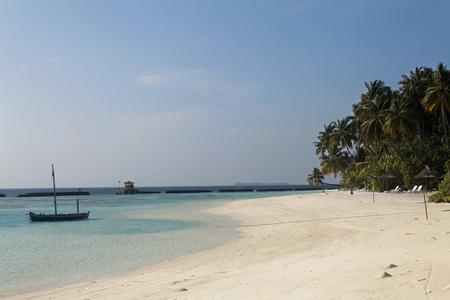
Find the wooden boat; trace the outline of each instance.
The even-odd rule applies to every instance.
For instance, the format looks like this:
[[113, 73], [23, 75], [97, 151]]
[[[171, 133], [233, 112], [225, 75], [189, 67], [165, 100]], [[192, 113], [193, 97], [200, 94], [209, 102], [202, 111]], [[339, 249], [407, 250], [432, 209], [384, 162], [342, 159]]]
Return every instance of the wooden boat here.
[[67, 221], [76, 220], [87, 219], [89, 216], [90, 212], [81, 213], [67, 214], [36, 214], [32, 212], [29, 213], [31, 221]]
[[81, 220], [86, 219], [89, 217], [90, 211], [82, 213], [79, 212], [79, 202], [77, 198], [77, 213], [69, 214], [58, 214], [57, 212], [56, 189], [55, 185], [55, 181], [54, 168], [52, 163], [53, 192], [54, 196], [54, 205], [55, 213], [53, 214], [37, 214], [33, 212], [29, 212], [30, 220], [33, 221], [64, 221]]

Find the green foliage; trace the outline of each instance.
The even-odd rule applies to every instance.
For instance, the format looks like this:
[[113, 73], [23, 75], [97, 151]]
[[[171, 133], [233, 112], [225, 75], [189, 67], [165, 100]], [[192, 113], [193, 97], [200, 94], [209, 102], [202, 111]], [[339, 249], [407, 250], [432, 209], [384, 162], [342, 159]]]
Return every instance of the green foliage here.
[[[340, 184], [344, 186], [346, 188], [351, 189], [351, 194], [353, 194], [353, 189], [357, 187], [362, 187], [364, 184], [364, 180], [360, 177], [362, 176], [360, 166], [360, 162], [354, 160], [348, 167], [346, 171], [342, 176], [342, 181], [341, 179]], [[355, 157], [360, 157], [360, 155], [355, 155]]]
[[353, 189], [359, 186], [363, 186], [364, 182], [358, 175], [356, 171], [353, 170], [348, 172], [342, 177], [344, 178], [340, 181], [344, 186], [344, 187], [349, 189]]
[[311, 186], [315, 185], [318, 186], [323, 185], [324, 176], [323, 175], [318, 168], [315, 167], [310, 175], [309, 173], [308, 176], [307, 181]]
[[445, 163], [445, 169], [446, 173], [450, 173], [450, 159], [448, 159]]
[[445, 196], [450, 196], [450, 176], [446, 176], [439, 186], [439, 193], [443, 194]]
[[[389, 179], [389, 186], [399, 186], [409, 189], [416, 185], [423, 184], [422, 180], [417, 180], [413, 177], [424, 169], [429, 167], [437, 173], [444, 174], [450, 172], [450, 151], [449, 138], [450, 128], [448, 124], [450, 109], [450, 72], [441, 62], [435, 70], [424, 67], [416, 68], [407, 75], [402, 75], [399, 90], [394, 92], [390, 87], [385, 86], [383, 81], [377, 80], [366, 83], [367, 92], [361, 95], [359, 102], [352, 106], [354, 116], [348, 116], [324, 126], [324, 131], [319, 132], [318, 141], [314, 143], [316, 147], [316, 154], [320, 156], [321, 172], [326, 175], [341, 175], [344, 186], [351, 188], [359, 185], [358, 178], [364, 175], [379, 176], [383, 174], [389, 174], [396, 175], [396, 179]], [[386, 180], [374, 180], [375, 190], [384, 191], [386, 187]], [[434, 188], [437, 187], [437, 180], [430, 180]]]
[[439, 192], [429, 197], [430, 202], [434, 202], [439, 203], [439, 202], [450, 203], [450, 176], [446, 176], [439, 186]]
[[329, 175], [332, 174], [336, 177], [339, 172], [344, 173], [347, 168], [349, 163], [348, 156], [347, 152], [344, 151], [339, 147], [335, 145], [326, 150], [329, 152], [320, 156], [321, 161], [320, 164], [322, 168], [321, 172], [325, 175]]
[[439, 193], [432, 195], [428, 197], [428, 198], [430, 202], [439, 203], [450, 203], [450, 196], [445, 196]]
[[410, 189], [418, 183], [416, 179], [414, 179], [414, 176], [420, 172], [419, 164], [417, 162], [415, 163], [413, 162], [409, 164], [407, 163], [403, 163], [400, 167], [400, 172], [402, 173], [403, 177], [403, 183], [404, 181], [403, 187], [407, 189]]

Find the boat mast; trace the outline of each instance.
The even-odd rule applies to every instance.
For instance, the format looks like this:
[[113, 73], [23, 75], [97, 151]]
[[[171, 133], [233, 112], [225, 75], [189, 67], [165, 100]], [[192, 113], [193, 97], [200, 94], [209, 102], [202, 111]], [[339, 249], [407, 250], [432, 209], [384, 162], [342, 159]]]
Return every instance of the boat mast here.
[[55, 211], [55, 215], [57, 214], [57, 210], [56, 197], [55, 179], [54, 172], [54, 168], [52, 163], [52, 173], [53, 181], [54, 197], [54, 201]]

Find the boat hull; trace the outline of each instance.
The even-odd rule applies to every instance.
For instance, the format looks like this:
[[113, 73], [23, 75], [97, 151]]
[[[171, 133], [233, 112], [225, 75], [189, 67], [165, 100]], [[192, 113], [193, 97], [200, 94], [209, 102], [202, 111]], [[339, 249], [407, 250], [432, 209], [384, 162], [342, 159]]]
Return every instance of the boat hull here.
[[30, 220], [34, 222], [39, 221], [73, 221], [87, 219], [89, 216], [90, 212], [73, 214], [36, 214], [31, 212], [29, 213], [30, 219]]

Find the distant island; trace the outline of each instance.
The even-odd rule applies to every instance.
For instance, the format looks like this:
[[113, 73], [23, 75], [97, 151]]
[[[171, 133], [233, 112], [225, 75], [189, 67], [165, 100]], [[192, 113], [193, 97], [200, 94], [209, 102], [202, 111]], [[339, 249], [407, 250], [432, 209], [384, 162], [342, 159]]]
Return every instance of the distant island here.
[[266, 186], [283, 185], [291, 185], [288, 183], [243, 183], [238, 182], [234, 183], [234, 186]]

